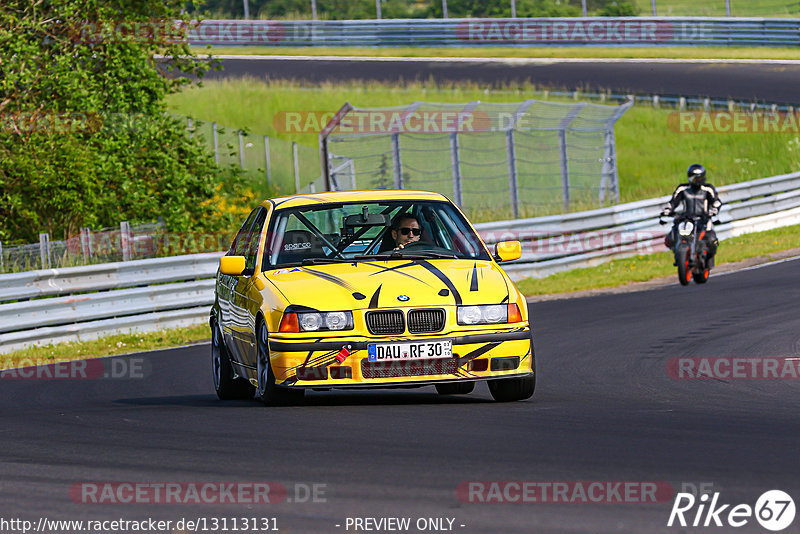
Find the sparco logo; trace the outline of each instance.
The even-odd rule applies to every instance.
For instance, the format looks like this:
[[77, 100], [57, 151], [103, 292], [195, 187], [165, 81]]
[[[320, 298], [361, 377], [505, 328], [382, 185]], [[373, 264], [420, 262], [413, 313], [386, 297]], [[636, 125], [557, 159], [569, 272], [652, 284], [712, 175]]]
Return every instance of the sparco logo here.
[[754, 516], [757, 521], [762, 527], [771, 531], [782, 531], [792, 524], [795, 516], [795, 504], [792, 498], [786, 493], [780, 490], [771, 490], [762, 494], [757, 500], [754, 507], [747, 504], [730, 505], [720, 503], [720, 492], [715, 492], [711, 498], [708, 494], [703, 494], [697, 499], [690, 493], [677, 493], [668, 521], [667, 526], [695, 527], [724, 526], [738, 528], [748, 524]]
[[305, 242], [307, 243], [301, 243], [285, 244], [284, 246], [284, 250], [288, 251], [293, 250], [299, 250], [308, 249], [312, 248], [312, 247], [311, 243]]

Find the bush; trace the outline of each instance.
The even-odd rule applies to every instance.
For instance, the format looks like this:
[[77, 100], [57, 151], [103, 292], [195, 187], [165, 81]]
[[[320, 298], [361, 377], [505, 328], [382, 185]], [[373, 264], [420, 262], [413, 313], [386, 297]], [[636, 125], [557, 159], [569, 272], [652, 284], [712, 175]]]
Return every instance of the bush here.
[[[76, 234], [82, 226], [112, 226], [125, 219], [134, 224], [163, 218], [171, 231], [215, 229], [227, 223], [211, 202], [223, 177], [201, 140], [187, 138], [184, 124], [166, 114], [164, 97], [191, 82], [185, 77], [165, 76], [163, 71], [178, 70], [201, 78], [209, 63], [196, 60], [173, 26], [173, 20], [180, 19], [182, 2], [175, 0], [100, 1], [84, 0], [57, 0], [35, 3], [25, 0], [4, 0], [0, 8], [0, 229], [2, 242], [34, 242], [41, 231], [47, 231], [55, 238]], [[156, 53], [169, 58], [169, 67], [152, 59]], [[225, 179], [237, 183], [238, 174], [226, 172]]]

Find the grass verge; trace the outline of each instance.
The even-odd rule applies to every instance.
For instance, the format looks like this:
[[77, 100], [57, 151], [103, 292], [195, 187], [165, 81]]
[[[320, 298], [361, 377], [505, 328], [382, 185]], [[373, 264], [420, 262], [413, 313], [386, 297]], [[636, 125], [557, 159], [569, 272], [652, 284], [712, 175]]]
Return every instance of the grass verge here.
[[194, 326], [153, 332], [146, 332], [114, 335], [83, 342], [71, 342], [32, 347], [22, 350], [0, 355], [0, 368], [5, 369], [26, 366], [47, 364], [59, 362], [117, 355], [173, 347], [208, 339], [209, 335], [208, 326], [203, 324]]
[[688, 59], [771, 59], [794, 60], [800, 59], [800, 51], [793, 47], [602, 47], [585, 46], [565, 47], [505, 47], [501, 46], [467, 47], [293, 47], [248, 46], [236, 47], [231, 46], [205, 47], [192, 47], [196, 54], [230, 55], [322, 56], [389, 57], [463, 57], [486, 58], [661, 58]]
[[[517, 287], [527, 296], [563, 293], [618, 287], [637, 282], [642, 282], [664, 277], [674, 277], [677, 282], [676, 268], [672, 265], [673, 257], [670, 251], [619, 259], [598, 266], [562, 272], [540, 279], [527, 278], [517, 283]], [[716, 261], [717, 266], [746, 259], [760, 257], [786, 250], [800, 247], [800, 224], [762, 232], [754, 233], [728, 239], [720, 243]]]

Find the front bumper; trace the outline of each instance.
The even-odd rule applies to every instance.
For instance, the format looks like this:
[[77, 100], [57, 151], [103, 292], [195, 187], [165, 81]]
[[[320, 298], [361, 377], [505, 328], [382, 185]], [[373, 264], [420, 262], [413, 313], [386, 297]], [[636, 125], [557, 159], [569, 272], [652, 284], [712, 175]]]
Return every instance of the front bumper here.
[[[526, 376], [532, 373], [533, 352], [530, 329], [518, 327], [504, 330], [455, 332], [448, 334], [383, 337], [349, 336], [317, 338], [272, 336], [269, 342], [271, 363], [277, 386], [320, 388], [401, 386], [460, 381], [471, 381], [495, 378]], [[367, 358], [367, 345], [373, 343], [385, 343], [431, 341], [441, 339], [452, 340], [453, 357], [442, 359], [420, 359], [385, 362], [369, 362]], [[336, 359], [342, 348], [349, 346], [349, 353], [342, 362]]]

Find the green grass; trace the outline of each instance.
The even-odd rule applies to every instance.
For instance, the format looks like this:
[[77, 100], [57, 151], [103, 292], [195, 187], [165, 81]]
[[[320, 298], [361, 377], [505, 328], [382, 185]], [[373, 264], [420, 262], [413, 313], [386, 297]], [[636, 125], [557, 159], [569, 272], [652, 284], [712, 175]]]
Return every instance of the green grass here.
[[[800, 4], [787, 0], [730, 0], [731, 15], [735, 17], [800, 17]], [[656, 0], [657, 16], [695, 16], [722, 17], [726, 16], [725, 0]], [[632, 0], [640, 8], [642, 16], [648, 16], [652, 14], [651, 0]]]
[[83, 342], [72, 342], [39, 346], [32, 347], [22, 350], [0, 355], [0, 369], [4, 369], [108, 356], [167, 348], [208, 339], [210, 336], [207, 324], [188, 327], [153, 332], [123, 334], [110, 336]]
[[[207, 82], [204, 87], [185, 91], [168, 98], [171, 111], [237, 128], [247, 128], [257, 136], [266, 135], [303, 144], [304, 179], [319, 176], [318, 135], [316, 131], [302, 134], [284, 133], [275, 128], [274, 119], [282, 111], [337, 111], [346, 100], [362, 108], [407, 105], [415, 101], [462, 103], [477, 100], [484, 102], [518, 102], [531, 98], [546, 98], [535, 86], [511, 87], [492, 89], [473, 84], [463, 84], [444, 87], [433, 83], [385, 84], [380, 83], [304, 85], [288, 82], [264, 82], [250, 79]], [[795, 134], [750, 134], [682, 133], [671, 129], [668, 122], [673, 110], [637, 105], [628, 111], [616, 125], [616, 136], [622, 203], [669, 194], [684, 177], [687, 165], [699, 161], [707, 167], [710, 182], [718, 186], [796, 171], [800, 166], [800, 137]], [[492, 211], [473, 210], [470, 216], [476, 221], [498, 219]], [[412, 154], [405, 154], [403, 163], [427, 169], [426, 162], [411, 161]], [[503, 163], [486, 171], [496, 174], [507, 172]], [[462, 146], [467, 147], [472, 141], [462, 136]], [[588, 207], [579, 203], [572, 210], [579, 211]], [[504, 159], [504, 155], [497, 151], [492, 157]], [[287, 145], [283, 145], [283, 155], [287, 155]]]
[[[623, 286], [633, 282], [639, 282], [671, 276], [677, 280], [676, 269], [672, 264], [673, 256], [671, 252], [660, 252], [652, 254], [614, 260], [598, 266], [562, 272], [540, 279], [527, 278], [516, 283], [517, 287], [527, 296], [572, 292]], [[748, 258], [761, 257], [781, 251], [800, 247], [800, 224], [731, 238], [720, 243], [716, 259], [716, 265], [740, 261]]]
[[605, 47], [585, 46], [563, 47], [538, 47], [534, 46], [508, 47], [500, 46], [462, 47], [322, 47], [216, 46], [218, 47], [193, 47], [193, 51], [199, 54], [226, 55], [337, 56], [384, 57], [445, 57], [506, 58], [641, 58], [712, 59], [771, 59], [800, 60], [800, 51], [795, 47], [693, 47], [689, 46], [661, 47], [634, 46], [628, 47]]

